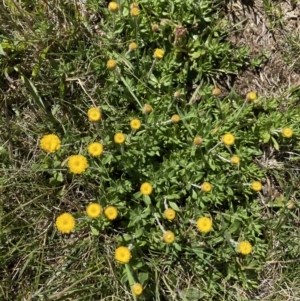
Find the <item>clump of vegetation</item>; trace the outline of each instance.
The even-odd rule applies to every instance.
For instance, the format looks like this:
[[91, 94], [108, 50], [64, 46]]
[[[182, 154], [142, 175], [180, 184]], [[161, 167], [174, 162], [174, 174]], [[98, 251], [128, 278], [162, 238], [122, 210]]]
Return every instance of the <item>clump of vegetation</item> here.
[[[247, 47], [234, 48], [227, 40], [229, 26], [221, 16], [222, 1], [152, 1], [99, 3], [95, 1], [46, 3], [37, 0], [33, 3], [5, 1], [0, 49], [2, 72], [7, 81], [1, 84], [3, 96], [1, 163], [1, 192], [4, 197], [1, 202], [1, 296], [6, 300], [62, 300], [68, 298], [75, 300], [116, 299], [133, 300], [249, 300], [258, 287], [265, 264], [276, 252], [276, 243], [291, 249], [281, 257], [287, 260], [298, 255], [300, 242], [291, 242], [290, 230], [298, 218], [293, 211], [298, 208], [295, 176], [288, 167], [298, 163], [299, 111], [282, 109], [281, 99], [265, 99], [249, 89], [248, 95], [237, 95], [233, 90], [228, 92], [217, 86], [215, 77], [239, 72], [248, 53]], [[275, 198], [270, 191], [278, 191]]]

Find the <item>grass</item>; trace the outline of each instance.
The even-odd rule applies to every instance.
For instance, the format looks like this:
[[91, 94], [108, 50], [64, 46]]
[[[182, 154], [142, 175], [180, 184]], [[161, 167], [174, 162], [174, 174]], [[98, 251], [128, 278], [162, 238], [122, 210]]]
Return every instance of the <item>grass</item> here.
[[[130, 15], [130, 1], [121, 1], [116, 14], [108, 10], [108, 3], [91, 0], [86, 2], [65, 1], [47, 2], [38, 0], [17, 2], [6, 0], [0, 10], [1, 21], [0, 36], [1, 93], [0, 172], [0, 300], [7, 300], [201, 300], [299, 300], [299, 186], [299, 87], [286, 88], [279, 98], [259, 96], [252, 101], [232, 90], [225, 90], [222, 78], [229, 76], [233, 78], [248, 67], [249, 49], [245, 46], [232, 45], [229, 36], [234, 24], [227, 24], [223, 1], [139, 1], [140, 15], [135, 18]], [[104, 211], [110, 204], [118, 209], [118, 217], [111, 221], [103, 214], [94, 219], [86, 215], [86, 206], [93, 202], [98, 203]], [[61, 233], [55, 221], [64, 211], [72, 214], [76, 221], [75, 229], [67, 234]], [[87, 158], [89, 167], [78, 175], [69, 171], [69, 156], [79, 154]], [[59, 137], [61, 145], [56, 152], [49, 153], [42, 149], [40, 143], [42, 137], [52, 133]], [[115, 260], [115, 251], [120, 245], [130, 248], [131, 258], [126, 265]], [[212, 220], [213, 228], [207, 233], [201, 233], [197, 227], [197, 220], [204, 215]], [[105, 151], [98, 157], [91, 156], [86, 149], [93, 141], [102, 143]], [[102, 115], [100, 122], [90, 122], [87, 113], [91, 107], [99, 107]], [[246, 256], [239, 252], [238, 243], [246, 240], [252, 244], [252, 252]], [[298, 41], [291, 35], [290, 49], [285, 54], [285, 61], [292, 60]], [[270, 1], [264, 1], [266, 12], [274, 25], [280, 23], [272, 13]], [[131, 287], [136, 282], [141, 283], [144, 290], [141, 296], [134, 296]], [[154, 189], [149, 195], [140, 192], [140, 185], [148, 181]], [[176, 212], [175, 220], [169, 221], [163, 215], [167, 206]], [[174, 232], [175, 240], [169, 244], [162, 239], [165, 230]], [[117, 131], [125, 134], [127, 142], [118, 144], [113, 141]], [[235, 142], [226, 146], [222, 140], [226, 133], [234, 134]], [[142, 122], [141, 129], [130, 129], [130, 121], [135, 118]], [[262, 191], [252, 191], [251, 184], [254, 180], [262, 183]], [[106, 63], [111, 58], [117, 62], [116, 70], [108, 70]], [[203, 182], [211, 182], [212, 190], [206, 193], [200, 189]], [[294, 131], [292, 137], [284, 137], [281, 130], [288, 127]], [[240, 158], [240, 165], [234, 165], [229, 161], [234, 154]], [[164, 50], [162, 58], [153, 58], [156, 48]], [[130, 42], [137, 42], [138, 47], [134, 52], [128, 49]], [[215, 87], [221, 87], [221, 95], [212, 95]], [[196, 146], [193, 139], [199, 135], [203, 141]], [[145, 104], [151, 105], [153, 111], [145, 113]], [[153, 24], [158, 24], [159, 31], [153, 31]], [[181, 120], [174, 122], [173, 115], [178, 115]], [[259, 57], [252, 62], [259, 66]]]

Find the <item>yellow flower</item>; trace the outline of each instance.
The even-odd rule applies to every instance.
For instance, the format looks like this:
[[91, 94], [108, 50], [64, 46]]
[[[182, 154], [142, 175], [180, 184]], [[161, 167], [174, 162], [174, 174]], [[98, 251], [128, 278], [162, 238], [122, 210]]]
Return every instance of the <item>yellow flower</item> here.
[[251, 186], [252, 190], [253, 190], [257, 192], [261, 191], [262, 190], [262, 186], [261, 182], [257, 181], [255, 181], [251, 183]]
[[182, 97], [181, 96], [181, 92], [179, 91], [175, 91], [173, 95], [175, 99], [176, 98]]
[[73, 155], [69, 157], [68, 165], [71, 172], [75, 174], [80, 174], [84, 172], [88, 167], [88, 163], [87, 160], [84, 156], [80, 155]]
[[95, 108], [90, 108], [87, 113], [88, 117], [90, 121], [95, 122], [99, 121], [101, 118], [101, 112], [99, 108], [93, 107]]
[[88, 150], [89, 154], [90, 154], [95, 157], [100, 156], [103, 152], [103, 145], [97, 142], [95, 142], [93, 143], [88, 146]]
[[252, 245], [247, 241], [243, 241], [239, 243], [238, 248], [239, 252], [244, 255], [247, 255], [251, 253], [252, 251]]
[[253, 101], [257, 99], [257, 95], [256, 92], [250, 91], [252, 92], [250, 92], [246, 95], [246, 99], [250, 101]]
[[119, 144], [123, 144], [125, 142], [125, 138], [126, 138], [124, 134], [122, 133], [117, 133], [114, 135], [114, 139], [115, 143]]
[[135, 7], [131, 8], [131, 9], [130, 13], [132, 17], [138, 17], [139, 13], [140, 15], [140, 9], [138, 7]]
[[132, 130], [137, 130], [141, 127], [141, 123], [140, 120], [136, 119], [133, 119], [132, 121], [131, 119], [130, 126]]
[[107, 61], [107, 68], [112, 71], [113, 69], [114, 71], [116, 67], [117, 65], [117, 64], [116, 60], [110, 59]]
[[287, 127], [286, 127], [282, 129], [282, 133], [283, 137], [287, 138], [291, 138], [293, 134], [293, 130], [291, 128]]
[[57, 230], [61, 232], [62, 233], [69, 233], [74, 230], [75, 226], [75, 220], [73, 216], [69, 213], [64, 213], [60, 215], [59, 215], [56, 220], [56, 224]]
[[169, 208], [165, 210], [164, 213], [164, 217], [168, 220], [172, 220], [176, 217], [176, 213], [173, 209]]
[[146, 182], [142, 184], [140, 188], [140, 192], [144, 195], [150, 195], [152, 193], [153, 189], [151, 184], [147, 182]]
[[131, 253], [129, 249], [129, 248], [122, 246], [120, 247], [118, 247], [115, 251], [115, 257], [116, 261], [117, 261], [122, 264], [125, 264], [129, 262], [131, 258]]
[[87, 206], [86, 211], [87, 215], [92, 218], [96, 218], [100, 216], [102, 212], [102, 207], [97, 203], [92, 203]]
[[138, 47], [137, 43], [133, 42], [132, 41], [129, 45], [129, 50], [132, 51], [136, 50]]
[[215, 96], [219, 96], [221, 94], [221, 90], [220, 89], [216, 87], [216, 88], [213, 89], [212, 94]]
[[163, 234], [163, 238], [164, 242], [168, 243], [169, 244], [173, 243], [175, 239], [175, 236], [173, 232], [171, 231], [167, 231]]
[[113, 14], [114, 13], [118, 12], [119, 6], [116, 2], [112, 1], [114, 2], [110, 2], [108, 6], [109, 12], [110, 10]]
[[143, 290], [143, 288], [141, 284], [140, 283], [136, 283], [132, 286], [132, 290], [133, 294], [138, 296], [142, 294]]
[[116, 207], [112, 206], [108, 206], [105, 210], [104, 213], [107, 219], [111, 220], [115, 220], [116, 219], [118, 215], [118, 211]]
[[164, 55], [164, 50], [162, 49], [156, 49], [154, 52], [154, 58], [157, 59], [162, 59]]
[[203, 141], [203, 140], [200, 136], [196, 136], [193, 141], [194, 145], [201, 145]]
[[239, 164], [240, 162], [240, 157], [235, 155], [233, 156], [232, 156], [230, 160], [232, 164]]
[[59, 150], [61, 146], [61, 142], [58, 136], [54, 134], [50, 134], [43, 136], [41, 140], [40, 141], [40, 147], [45, 151], [50, 153], [54, 153], [55, 151]]
[[212, 220], [210, 218], [206, 217], [202, 217], [197, 220], [197, 226], [200, 232], [205, 233], [206, 233], [212, 230]]
[[178, 123], [180, 120], [180, 116], [176, 114], [174, 114], [171, 119], [172, 123]]
[[211, 191], [212, 190], [212, 186], [209, 182], [205, 182], [201, 185], [201, 189], [202, 191], [207, 193]]
[[151, 29], [152, 27], [152, 31], [157, 32], [159, 31], [159, 25], [157, 24], [152, 24]]
[[144, 113], [149, 114], [152, 110], [152, 106], [148, 104], [145, 104], [143, 109]]
[[225, 134], [222, 138], [222, 142], [226, 145], [229, 146], [234, 144], [235, 140], [235, 137], [230, 133]]

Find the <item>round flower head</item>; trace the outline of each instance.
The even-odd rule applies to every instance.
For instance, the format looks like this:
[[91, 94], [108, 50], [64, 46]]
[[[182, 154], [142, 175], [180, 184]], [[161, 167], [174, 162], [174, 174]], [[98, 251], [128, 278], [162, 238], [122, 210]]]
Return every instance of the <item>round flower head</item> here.
[[44, 136], [43, 136], [41, 140], [40, 141], [40, 146], [45, 152], [54, 153], [54, 152], [59, 150], [61, 146], [61, 142], [58, 136], [54, 134], [49, 134]]
[[119, 144], [123, 144], [124, 143], [126, 138], [124, 134], [122, 133], [117, 133], [114, 135], [114, 139], [115, 143]]
[[203, 140], [200, 136], [196, 136], [193, 141], [194, 145], [198, 145], [197, 146], [202, 144]]
[[172, 123], [178, 123], [180, 120], [180, 116], [178, 114], [174, 114], [171, 119]]
[[107, 69], [108, 69], [112, 71], [116, 69], [117, 64], [116, 60], [110, 59], [107, 61]]
[[70, 172], [74, 173], [75, 174], [80, 174], [84, 172], [88, 167], [88, 163], [86, 158], [84, 156], [80, 155], [73, 155], [69, 157], [68, 164]]
[[112, 1], [114, 2], [110, 2], [108, 6], [109, 12], [110, 10], [113, 14], [114, 13], [118, 12], [119, 6], [116, 2]]
[[171, 231], [167, 231], [163, 234], [163, 238], [164, 242], [168, 243], [169, 244], [173, 243], [175, 239], [175, 236], [173, 232]]
[[176, 217], [176, 213], [173, 209], [169, 208], [165, 210], [164, 213], [164, 217], [168, 220], [172, 220]]
[[154, 57], [155, 59], [159, 59], [159, 60], [163, 58], [164, 54], [164, 50], [162, 49], [156, 49], [154, 52]]
[[291, 128], [287, 127], [286, 127], [282, 129], [282, 133], [283, 137], [287, 138], [291, 138], [293, 134], [293, 130]]
[[146, 182], [142, 184], [140, 188], [140, 192], [144, 195], [148, 196], [149, 195], [152, 193], [153, 189], [151, 184], [147, 182]]
[[220, 89], [216, 87], [216, 88], [213, 89], [212, 94], [215, 96], [219, 96], [221, 94], [221, 90]]
[[138, 17], [139, 13], [140, 15], [140, 9], [138, 7], [135, 7], [131, 8], [131, 9], [130, 13], [132, 17]]
[[211, 191], [212, 190], [212, 186], [209, 182], [205, 182], [201, 185], [201, 189], [202, 191], [207, 193]]
[[246, 255], [250, 254], [252, 252], [252, 248], [251, 244], [247, 241], [243, 241], [238, 244], [238, 249], [241, 254]]
[[60, 215], [59, 215], [56, 220], [56, 224], [57, 230], [61, 232], [62, 233], [69, 233], [74, 230], [75, 226], [75, 220], [73, 216], [69, 213], [64, 213]]
[[116, 261], [117, 261], [122, 264], [125, 264], [129, 262], [131, 258], [131, 253], [129, 249], [129, 248], [122, 246], [120, 247], [118, 247], [115, 251], [115, 257]]
[[176, 98], [182, 97], [181, 96], [181, 92], [179, 91], [175, 91], [173, 95], [175, 99]]
[[262, 186], [261, 182], [257, 181], [255, 181], [251, 183], [251, 189], [257, 192], [261, 191], [262, 190]]
[[232, 164], [238, 165], [240, 162], [240, 157], [235, 155], [233, 156], [232, 156], [230, 160]]
[[140, 120], [136, 119], [133, 119], [132, 121], [131, 119], [130, 126], [132, 130], [137, 130], [141, 127], [141, 123]]
[[100, 216], [102, 212], [102, 207], [97, 203], [92, 203], [87, 206], [86, 211], [87, 215], [92, 218], [96, 218]]
[[103, 145], [97, 142], [95, 142], [93, 143], [88, 146], [88, 150], [89, 154], [95, 157], [100, 156], [103, 152]]
[[118, 215], [118, 211], [116, 207], [112, 206], [109, 206], [105, 209], [104, 214], [105, 215], [107, 219], [111, 220], [115, 220], [116, 219]]
[[233, 145], [235, 141], [235, 137], [230, 133], [225, 134], [222, 138], [223, 145], [224, 144], [228, 146]]
[[151, 29], [152, 27], [152, 31], [157, 32], [159, 31], [159, 25], [157, 24], [152, 24]]
[[136, 50], [138, 47], [137, 43], [133, 42], [132, 41], [129, 45], [129, 50], [132, 51]]
[[142, 294], [143, 290], [143, 288], [141, 284], [139, 283], [135, 283], [132, 287], [132, 291], [134, 295], [138, 296]]
[[206, 233], [212, 230], [212, 220], [210, 218], [206, 217], [202, 217], [197, 220], [197, 226], [200, 232], [205, 233]]
[[87, 113], [88, 117], [90, 121], [95, 122], [99, 121], [101, 118], [101, 112], [99, 108], [93, 107], [95, 108], [90, 108]]
[[249, 92], [246, 96], [246, 99], [250, 101], [253, 101], [257, 99], [257, 94], [254, 92], [253, 91]]
[[145, 104], [143, 108], [144, 113], [148, 114], [151, 113], [152, 109], [152, 106], [148, 104]]

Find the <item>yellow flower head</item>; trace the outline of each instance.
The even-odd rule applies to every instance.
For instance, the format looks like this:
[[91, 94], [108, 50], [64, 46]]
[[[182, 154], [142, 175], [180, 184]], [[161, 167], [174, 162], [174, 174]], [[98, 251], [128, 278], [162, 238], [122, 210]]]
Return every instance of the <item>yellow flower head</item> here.
[[107, 62], [107, 69], [111, 70], [111, 71], [115, 70], [117, 65], [117, 61], [112, 59], [109, 59]]
[[139, 283], [135, 283], [132, 287], [132, 291], [134, 295], [138, 296], [142, 294], [143, 290], [143, 288], [141, 284]]
[[180, 116], [178, 114], [174, 114], [171, 119], [172, 123], [178, 123], [180, 120]]
[[152, 185], [150, 183], [146, 182], [142, 184], [140, 188], [140, 192], [144, 195], [150, 195], [152, 193], [153, 189]]
[[140, 9], [138, 7], [135, 7], [131, 8], [131, 9], [130, 13], [132, 17], [138, 17], [139, 13], [140, 15]]
[[253, 101], [257, 99], [257, 95], [256, 92], [250, 91], [252, 92], [250, 92], [246, 95], [246, 99], [250, 101]]
[[253, 190], [257, 192], [261, 191], [262, 190], [262, 186], [261, 182], [257, 181], [255, 181], [251, 183], [251, 186], [252, 190]]
[[68, 164], [70, 172], [74, 173], [75, 174], [80, 174], [84, 172], [88, 167], [88, 163], [86, 158], [84, 156], [80, 155], [73, 155], [69, 157]]
[[182, 97], [181, 96], [181, 92], [179, 91], [175, 91], [173, 95], [175, 99], [176, 98]]
[[69, 213], [64, 213], [60, 215], [59, 215], [56, 220], [56, 224], [57, 230], [61, 232], [62, 233], [69, 233], [74, 230], [75, 226], [75, 220], [73, 216]]
[[216, 87], [216, 88], [213, 89], [212, 94], [215, 96], [219, 96], [221, 94], [221, 90], [220, 89]]
[[102, 212], [102, 207], [97, 203], [92, 203], [87, 206], [86, 211], [87, 215], [92, 218], [96, 218], [100, 216]]
[[235, 155], [233, 156], [232, 156], [230, 160], [232, 164], [234, 164], [238, 165], [240, 162], [240, 157]]
[[132, 121], [131, 119], [130, 126], [132, 130], [137, 130], [141, 127], [141, 123], [139, 119], [133, 119]]
[[201, 185], [201, 189], [202, 191], [207, 193], [211, 191], [212, 190], [212, 186], [209, 182], [205, 182]]
[[97, 142], [95, 142], [93, 143], [88, 146], [88, 150], [89, 154], [95, 157], [100, 156], [103, 152], [103, 145]]
[[99, 121], [101, 118], [101, 112], [99, 108], [93, 107], [94, 108], [90, 108], [87, 113], [88, 117], [90, 121], [95, 122]]
[[132, 51], [136, 50], [138, 47], [137, 43], [133, 42], [132, 41], [129, 45], [129, 50]]
[[282, 129], [282, 133], [283, 137], [287, 138], [291, 138], [293, 134], [293, 130], [291, 128], [287, 127], [286, 127]]
[[159, 31], [159, 25], [157, 24], [152, 24], [151, 29], [152, 27], [152, 31], [157, 32]]
[[197, 220], [197, 226], [200, 232], [205, 233], [206, 233], [212, 230], [212, 220], [210, 218], [206, 217], [202, 217]]
[[164, 217], [168, 220], [172, 220], [176, 217], [176, 213], [173, 209], [169, 208], [165, 210], [164, 213]]
[[198, 145], [197, 146], [202, 144], [203, 140], [200, 136], [196, 136], [193, 141], [194, 145]]
[[238, 249], [241, 254], [246, 255], [250, 254], [252, 251], [252, 245], [247, 241], [243, 241], [238, 244]]
[[112, 206], [108, 206], [105, 210], [104, 213], [107, 219], [111, 220], [115, 220], [116, 219], [118, 215], [118, 211], [116, 207]]
[[164, 242], [168, 243], [169, 244], [173, 243], [175, 239], [175, 236], [173, 232], [171, 231], [167, 231], [163, 234], [163, 238]]
[[162, 49], [156, 49], [154, 52], [154, 58], [159, 60], [163, 58], [164, 54], [164, 50]]
[[148, 114], [151, 113], [152, 109], [152, 106], [148, 104], [145, 104], [143, 108], [144, 113]]
[[117, 133], [114, 135], [114, 139], [115, 143], [119, 144], [123, 144], [124, 143], [126, 138], [124, 134], [122, 133]]
[[110, 10], [113, 14], [114, 13], [118, 12], [119, 6], [116, 2], [112, 1], [114, 2], [110, 2], [108, 6], [109, 12]]
[[54, 153], [55, 151], [59, 150], [61, 146], [61, 142], [58, 136], [54, 134], [50, 134], [43, 136], [41, 140], [40, 141], [40, 147], [45, 151], [50, 153]]
[[129, 248], [122, 246], [120, 247], [118, 247], [115, 251], [115, 257], [116, 261], [117, 261], [122, 264], [125, 264], [129, 262], [131, 258], [131, 253], [129, 249]]
[[232, 133], [229, 133], [225, 134], [222, 138], [223, 145], [224, 144], [228, 146], [233, 145], [235, 141], [235, 139], [234, 135], [230, 134]]

